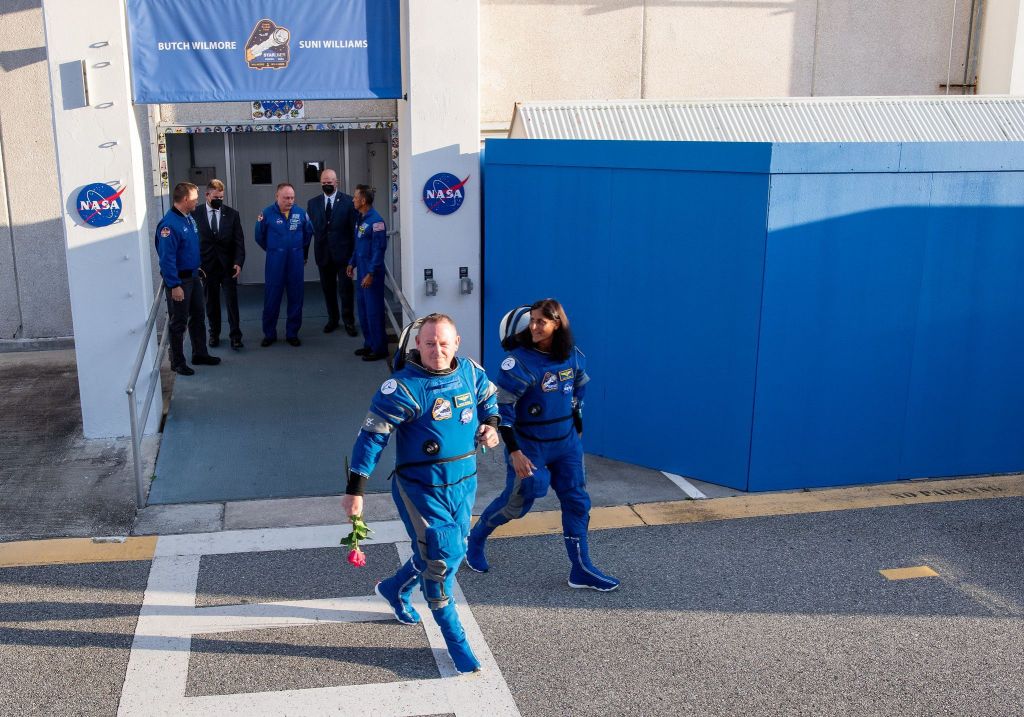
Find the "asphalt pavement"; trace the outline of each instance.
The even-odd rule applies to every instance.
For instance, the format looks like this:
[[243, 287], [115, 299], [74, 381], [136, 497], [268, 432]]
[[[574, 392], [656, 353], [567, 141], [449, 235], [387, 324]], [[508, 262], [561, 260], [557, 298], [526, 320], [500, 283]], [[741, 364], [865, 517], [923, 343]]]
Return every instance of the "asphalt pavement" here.
[[[613, 593], [571, 590], [566, 583], [568, 564], [559, 535], [494, 538], [488, 545], [491, 573], [459, 572], [468, 634], [488, 666], [482, 675], [452, 677], [428, 624], [400, 626], [372, 594], [372, 584], [398, 566], [409, 546], [397, 524], [376, 522], [379, 542], [367, 546], [368, 566], [359, 570], [344, 563], [338, 527], [237, 531], [160, 538], [153, 561], [0, 568], [0, 669], [5, 674], [0, 700], [8, 714], [131, 714], [254, 714], [718, 715], [939, 715], [1018, 716], [1024, 712], [1024, 565], [1019, 546], [1024, 497], [968, 498], [963, 494], [941, 502], [592, 531], [591, 550], [597, 564], [623, 581]], [[879, 571], [928, 565], [937, 576], [888, 581]]]

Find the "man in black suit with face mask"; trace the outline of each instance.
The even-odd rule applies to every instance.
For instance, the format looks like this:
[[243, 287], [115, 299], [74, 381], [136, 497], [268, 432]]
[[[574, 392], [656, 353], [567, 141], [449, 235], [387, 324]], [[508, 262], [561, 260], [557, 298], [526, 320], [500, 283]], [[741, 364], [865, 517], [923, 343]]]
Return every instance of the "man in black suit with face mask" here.
[[[354, 226], [358, 217], [353, 206], [352, 197], [339, 191], [336, 172], [331, 169], [324, 169], [320, 177], [322, 193], [308, 201], [307, 212], [314, 229], [314, 256], [318, 268], [328, 314], [328, 321], [324, 327], [324, 334], [335, 330], [343, 320], [348, 336], [356, 336], [354, 309], [354, 293], [353, 282], [346, 274], [346, 269], [354, 247]], [[339, 311], [338, 300], [339, 294], [341, 299], [341, 310]]]
[[225, 185], [218, 179], [211, 179], [206, 188], [206, 203], [196, 207], [192, 214], [198, 228], [205, 291], [206, 307], [210, 338], [209, 345], [213, 347], [219, 346], [221, 327], [220, 295], [223, 289], [229, 324], [231, 348], [238, 350], [243, 347], [239, 315], [237, 283], [245, 258], [244, 236], [238, 211], [224, 204]]

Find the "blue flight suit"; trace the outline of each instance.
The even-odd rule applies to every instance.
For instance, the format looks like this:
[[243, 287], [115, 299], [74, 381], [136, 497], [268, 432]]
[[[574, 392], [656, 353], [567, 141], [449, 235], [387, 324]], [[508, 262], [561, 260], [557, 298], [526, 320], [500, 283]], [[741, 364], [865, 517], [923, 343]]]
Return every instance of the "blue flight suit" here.
[[564, 540], [572, 568], [569, 586], [609, 590], [616, 588], [618, 581], [601, 573], [590, 562], [587, 539], [591, 501], [587, 492], [582, 443], [577, 430], [582, 430], [582, 406], [589, 377], [586, 371], [584, 354], [575, 346], [567, 360], [560, 360], [533, 348], [517, 347], [505, 356], [496, 380], [502, 430], [511, 429], [518, 447], [536, 467], [532, 476], [521, 478], [516, 475], [511, 458], [510, 447], [506, 441], [507, 479], [505, 490], [487, 506], [469, 538], [467, 564], [479, 572], [486, 572], [488, 567], [483, 550], [484, 541], [495, 528], [528, 513], [536, 499], [546, 495], [549, 487], [553, 488], [560, 501]]
[[[200, 241], [197, 227], [192, 217], [184, 214], [172, 207], [158, 223], [155, 235], [155, 242], [159, 257], [160, 273], [164, 280], [169, 319], [169, 356], [171, 367], [176, 370], [187, 365], [184, 353], [184, 335], [187, 328], [192, 346], [193, 358], [210, 356], [206, 347], [205, 310], [202, 289], [198, 273], [201, 264]], [[171, 297], [171, 290], [180, 287], [184, 295], [182, 301], [174, 301]]]
[[266, 338], [277, 339], [277, 324], [282, 296], [286, 291], [288, 302], [286, 328], [286, 338], [296, 338], [301, 325], [304, 293], [304, 264], [313, 235], [313, 228], [305, 211], [297, 205], [293, 206], [287, 217], [275, 203], [263, 210], [257, 219], [254, 236], [258, 245], [266, 251], [265, 274], [265, 296], [262, 323], [263, 332]]
[[[364, 338], [364, 347], [376, 355], [384, 355], [387, 351], [387, 342], [385, 330], [385, 319], [384, 284], [385, 280], [384, 261], [387, 244], [387, 234], [385, 222], [375, 208], [371, 207], [366, 214], [361, 217], [355, 227], [355, 248], [349, 265], [355, 268], [355, 283], [358, 299], [359, 322], [363, 330]], [[361, 281], [369, 273], [374, 277], [371, 286], [365, 289], [361, 286]]]
[[393, 474], [392, 494], [413, 546], [413, 557], [392, 577], [378, 585], [378, 593], [390, 601], [400, 622], [418, 623], [418, 616], [408, 601], [417, 579], [458, 670], [467, 672], [480, 667], [467, 643], [451, 597], [455, 576], [464, 554], [477, 485], [476, 434], [482, 422], [498, 423], [497, 390], [480, 366], [468, 358], [456, 358], [454, 368], [440, 372], [430, 371], [418, 363], [418, 353], [413, 351], [408, 362], [380, 387], [374, 398], [353, 449], [351, 472], [369, 478], [392, 433], [396, 433], [396, 466]]

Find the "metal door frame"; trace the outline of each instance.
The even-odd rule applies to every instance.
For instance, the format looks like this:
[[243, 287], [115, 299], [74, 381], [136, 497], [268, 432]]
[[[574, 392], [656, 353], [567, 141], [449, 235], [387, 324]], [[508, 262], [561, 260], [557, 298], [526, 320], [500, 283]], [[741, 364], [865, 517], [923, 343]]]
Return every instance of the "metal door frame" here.
[[[155, 139], [155, 164], [159, 169], [158, 174], [159, 186], [153, 186], [160, 191], [161, 211], [166, 211], [171, 205], [166, 134], [195, 134], [220, 133], [224, 135], [225, 177], [227, 184], [226, 200], [231, 204], [232, 192], [236, 180], [230, 158], [230, 144], [229, 135], [235, 133], [334, 131], [342, 131], [354, 129], [390, 129], [390, 185], [388, 193], [390, 200], [393, 230], [400, 230], [399, 224], [399, 135], [397, 120], [365, 119], [348, 119], [317, 122], [275, 123], [257, 124], [253, 122], [226, 124], [199, 123], [195, 124], [159, 123], [151, 128]], [[348, 136], [344, 134], [345, 180], [348, 187], [348, 159], [349, 155]]]

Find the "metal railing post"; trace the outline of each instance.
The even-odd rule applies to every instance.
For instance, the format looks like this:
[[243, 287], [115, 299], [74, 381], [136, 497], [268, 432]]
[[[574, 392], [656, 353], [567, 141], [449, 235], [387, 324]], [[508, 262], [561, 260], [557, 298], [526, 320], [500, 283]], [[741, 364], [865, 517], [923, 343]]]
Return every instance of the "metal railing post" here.
[[145, 485], [142, 466], [142, 434], [147, 423], [156, 386], [159, 385], [159, 370], [163, 350], [168, 340], [168, 330], [169, 318], [164, 322], [162, 336], [157, 346], [154, 366], [149, 373], [150, 379], [149, 389], [146, 393], [145, 404], [143, 414], [140, 419], [136, 397], [137, 384], [148, 347], [150, 338], [155, 328], [157, 316], [161, 304], [160, 299], [164, 291], [165, 286], [162, 278], [148, 315], [140, 346], [126, 388], [126, 392], [129, 404], [129, 414], [131, 430], [131, 443], [137, 495], [137, 509], [144, 507], [145, 495]]

